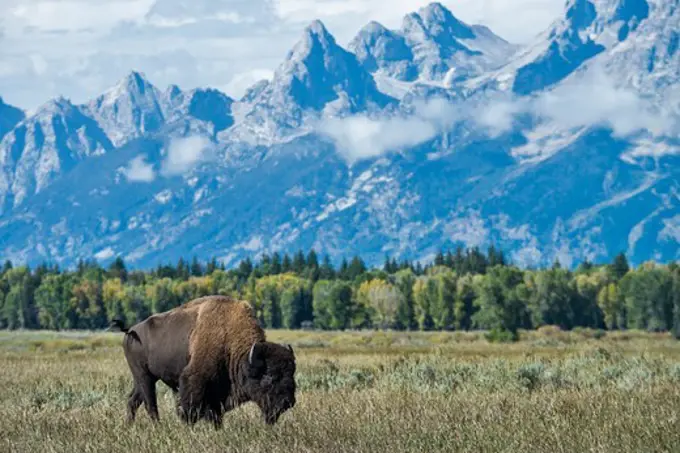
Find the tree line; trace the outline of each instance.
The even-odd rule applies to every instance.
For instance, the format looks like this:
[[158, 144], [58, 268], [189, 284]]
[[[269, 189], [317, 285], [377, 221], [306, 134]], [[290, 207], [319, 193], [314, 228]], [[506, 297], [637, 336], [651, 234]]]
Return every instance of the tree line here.
[[371, 329], [422, 330], [427, 331], [486, 330], [493, 339], [516, 340], [518, 330], [554, 325], [566, 330], [578, 327], [598, 329], [639, 329], [651, 331], [671, 331], [680, 339], [680, 267], [677, 263], [661, 264], [649, 262], [632, 269], [623, 253], [610, 263], [596, 265], [587, 261], [574, 270], [563, 268], [558, 261], [546, 269], [523, 269], [508, 262], [501, 251], [491, 247], [485, 252], [473, 248], [442, 252], [428, 265], [386, 258], [383, 267], [369, 269], [358, 255], [336, 268], [327, 255], [320, 260], [315, 252], [263, 255], [256, 263], [247, 258], [231, 270], [215, 259], [204, 262], [181, 259], [175, 264], [166, 264], [147, 271], [128, 269], [120, 257], [104, 268], [93, 260], [79, 262], [73, 270], [62, 270], [58, 266], [43, 264], [33, 269], [6, 261], [0, 272], [0, 329], [103, 329], [113, 318], [122, 319], [131, 324], [201, 296], [220, 294], [247, 300], [252, 304], [262, 325], [266, 328]]

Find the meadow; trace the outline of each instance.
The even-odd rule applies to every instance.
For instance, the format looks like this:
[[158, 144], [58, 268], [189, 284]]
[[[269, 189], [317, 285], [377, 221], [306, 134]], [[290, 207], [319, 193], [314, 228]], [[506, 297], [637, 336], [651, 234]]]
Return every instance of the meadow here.
[[521, 331], [519, 343], [488, 343], [482, 333], [268, 331], [269, 340], [292, 343], [298, 357], [298, 404], [273, 427], [264, 426], [255, 407], [249, 404], [226, 414], [222, 431], [216, 431], [205, 422], [188, 429], [175, 416], [173, 394], [162, 384], [158, 383], [161, 423], [153, 426], [142, 406], [134, 426], [125, 426], [126, 400], [132, 381], [121, 350], [121, 333], [32, 331], [0, 332], [0, 452], [325, 452], [618, 452], [680, 452], [680, 343], [669, 334], [655, 334], [632, 331], [607, 333], [593, 330], [562, 331], [549, 327], [534, 331]]

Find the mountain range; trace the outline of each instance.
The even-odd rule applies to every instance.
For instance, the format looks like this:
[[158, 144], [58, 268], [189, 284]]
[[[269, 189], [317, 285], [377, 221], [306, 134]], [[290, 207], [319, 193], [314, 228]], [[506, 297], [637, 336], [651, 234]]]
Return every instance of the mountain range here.
[[119, 255], [135, 267], [146, 267], [188, 256], [219, 257], [228, 265], [258, 254], [311, 248], [336, 260], [359, 253], [370, 264], [379, 264], [386, 257], [427, 261], [442, 248], [496, 245], [520, 266], [545, 266], [557, 259], [570, 268], [583, 260], [604, 261], [623, 251], [633, 263], [680, 259], [680, 0], [568, 0], [563, 16], [526, 46], [509, 43], [484, 26], [466, 24], [437, 2], [405, 16], [401, 28], [392, 30], [372, 21], [344, 48], [320, 21], [312, 22], [269, 80], [261, 80], [237, 100], [209, 87], [186, 91], [173, 85], [163, 91], [135, 71], [100, 96], [81, 106], [62, 98], [50, 100], [29, 115], [0, 101], [0, 248], [3, 258], [31, 264], [47, 261], [66, 266], [91, 256], [103, 263]]

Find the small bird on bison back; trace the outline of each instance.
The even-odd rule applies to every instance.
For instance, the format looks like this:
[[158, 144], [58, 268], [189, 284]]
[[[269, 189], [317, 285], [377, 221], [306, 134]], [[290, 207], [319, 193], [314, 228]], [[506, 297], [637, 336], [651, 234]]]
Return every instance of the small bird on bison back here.
[[283, 413], [294, 407], [296, 387], [295, 376], [296, 368], [295, 355], [291, 345], [281, 345], [267, 341], [249, 303], [221, 296], [209, 296], [196, 299], [169, 311], [153, 315], [127, 329], [121, 320], [113, 320], [109, 328], [124, 331], [123, 350], [135, 384], [128, 398], [127, 421], [133, 423], [138, 408], [144, 403], [149, 416], [155, 421], [159, 419], [155, 386], [159, 380], [169, 386], [178, 397], [177, 414], [190, 425], [202, 419], [212, 422], [216, 428], [221, 427], [223, 414], [247, 402], [253, 402], [260, 408], [264, 421], [269, 425], [275, 424]]

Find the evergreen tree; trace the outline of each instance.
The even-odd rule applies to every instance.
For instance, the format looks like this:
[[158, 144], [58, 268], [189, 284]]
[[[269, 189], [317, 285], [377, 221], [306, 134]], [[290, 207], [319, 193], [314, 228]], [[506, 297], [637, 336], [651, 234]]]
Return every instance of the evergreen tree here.
[[505, 258], [503, 252], [499, 250], [493, 245], [488, 248], [487, 254], [488, 258], [487, 259], [489, 267], [502, 266], [506, 265]]
[[443, 266], [445, 263], [445, 259], [444, 255], [442, 251], [439, 251], [436, 255], [434, 261], [434, 265], [437, 266]]
[[613, 262], [609, 267], [610, 273], [615, 281], [622, 279], [630, 270], [629, 264], [627, 258], [624, 253], [619, 253], [615, 258]]
[[3, 265], [0, 275], [2, 275], [4, 276], [7, 272], [13, 268], [13, 265], [11, 261], [10, 260], [6, 260]]
[[241, 261], [238, 267], [237, 274], [239, 281], [243, 282], [247, 281], [253, 271], [253, 266], [252, 262], [249, 257]]
[[281, 267], [282, 269], [282, 273], [287, 273], [292, 271], [293, 269], [293, 265], [292, 261], [290, 257], [287, 253], [285, 253], [283, 258]]
[[392, 263], [389, 256], [385, 254], [385, 258], [383, 266], [383, 271], [389, 274], [393, 273], [392, 267]]
[[207, 264], [205, 274], [208, 275], [212, 275], [215, 271], [219, 269], [219, 265], [216, 258], [213, 257]]
[[281, 257], [279, 253], [278, 252], [274, 252], [271, 259], [271, 269], [269, 275], [277, 275], [281, 274], [282, 269], [281, 262]]
[[306, 263], [306, 267], [304, 277], [311, 281], [313, 283], [317, 281], [320, 277], [320, 269], [318, 259], [316, 252], [312, 249], [307, 256]]
[[293, 271], [299, 276], [303, 275], [306, 266], [306, 262], [304, 254], [301, 249], [295, 254], [292, 265], [293, 267]]
[[580, 263], [576, 270], [576, 274], [588, 274], [594, 267], [592, 263], [586, 258], [583, 262]]
[[319, 272], [319, 280], [332, 280], [336, 278], [335, 271], [330, 259], [330, 257], [326, 254], [324, 256], [322, 265]]
[[465, 260], [463, 249], [460, 245], [456, 249], [455, 254], [452, 261], [453, 265], [451, 266], [458, 275], [462, 275], [468, 273], [468, 269], [466, 269]]
[[340, 268], [338, 272], [338, 277], [343, 280], [348, 280], [350, 279], [349, 274], [349, 264], [345, 258], [344, 257], [341, 263]]
[[179, 279], [183, 280], [187, 280], [190, 276], [190, 271], [189, 267], [183, 258], [179, 258], [176, 268], [176, 270], [175, 274]]
[[319, 264], [318, 257], [314, 249], [311, 249], [307, 256], [306, 264], [308, 269], [317, 269], [319, 268]]
[[128, 273], [124, 262], [121, 257], [116, 257], [116, 259], [109, 265], [107, 273], [110, 278], [119, 278], [122, 282], [126, 282], [128, 277]]
[[347, 280], [354, 280], [367, 271], [367, 269], [363, 261], [360, 257], [356, 256], [352, 259], [347, 272]]

